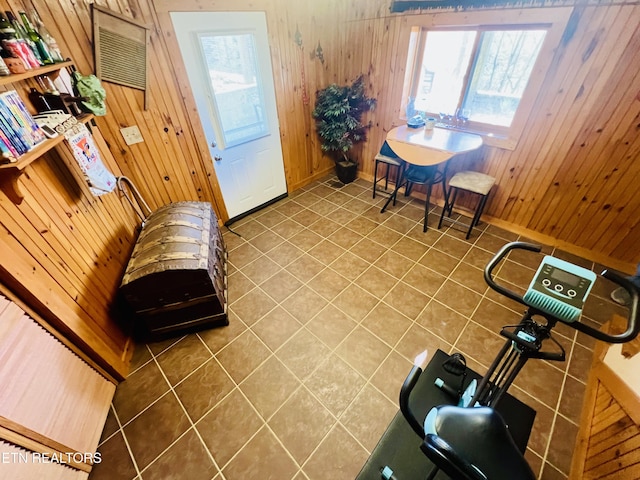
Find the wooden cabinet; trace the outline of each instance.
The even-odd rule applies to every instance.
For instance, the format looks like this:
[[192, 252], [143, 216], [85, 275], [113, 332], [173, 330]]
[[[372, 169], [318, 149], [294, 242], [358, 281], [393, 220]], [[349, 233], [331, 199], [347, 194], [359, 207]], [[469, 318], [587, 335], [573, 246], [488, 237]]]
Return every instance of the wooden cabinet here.
[[[34, 161], [38, 159], [47, 152], [61, 143], [66, 139], [62, 134], [56, 137], [47, 139], [40, 143], [28, 152], [20, 156], [16, 162], [0, 165], [0, 187], [11, 200], [17, 204], [21, 203], [23, 196], [19, 184], [19, 178], [25, 168]], [[69, 67], [73, 65], [72, 60], [31, 70], [24, 73], [0, 77], [0, 87], [13, 84], [14, 88], [19, 82], [24, 82], [39, 76], [49, 74], [55, 74], [62, 69]], [[76, 118], [80, 122], [86, 123], [93, 119], [93, 115], [89, 114], [84, 114]], [[24, 101], [24, 92], [22, 92], [22, 97]]]
[[[63, 342], [56, 333], [26, 313], [18, 304], [0, 294], [0, 405], [0, 453], [3, 459], [2, 471], [16, 473], [2, 478], [86, 478], [91, 469], [103, 427], [116, 386], [91, 366]], [[58, 465], [45, 461], [53, 457], [62, 458], [64, 465]], [[20, 473], [29, 471], [27, 477]]]

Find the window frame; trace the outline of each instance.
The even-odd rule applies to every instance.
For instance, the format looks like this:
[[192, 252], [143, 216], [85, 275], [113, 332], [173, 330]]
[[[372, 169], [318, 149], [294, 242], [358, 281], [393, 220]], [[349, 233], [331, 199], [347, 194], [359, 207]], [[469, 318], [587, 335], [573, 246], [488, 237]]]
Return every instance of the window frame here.
[[[412, 85], [419, 74], [419, 68], [415, 68], [416, 60], [423, 57], [425, 42], [419, 39], [426, 37], [426, 32], [430, 30], [442, 31], [449, 30], [518, 30], [544, 28], [547, 32], [530, 77], [517, 109], [510, 127], [490, 126], [489, 124], [473, 123], [458, 129], [481, 135], [485, 144], [511, 150], [515, 149], [536, 103], [536, 98], [542, 93], [541, 88], [554, 57], [555, 51], [559, 45], [573, 9], [569, 7], [560, 8], [540, 8], [458, 12], [443, 12], [426, 15], [412, 15], [404, 18], [403, 51], [407, 54], [404, 71], [401, 95], [396, 105], [400, 105], [399, 118], [406, 123], [406, 108]], [[471, 61], [465, 76], [465, 86], [459, 94], [463, 97], [467, 86], [472, 62]]]

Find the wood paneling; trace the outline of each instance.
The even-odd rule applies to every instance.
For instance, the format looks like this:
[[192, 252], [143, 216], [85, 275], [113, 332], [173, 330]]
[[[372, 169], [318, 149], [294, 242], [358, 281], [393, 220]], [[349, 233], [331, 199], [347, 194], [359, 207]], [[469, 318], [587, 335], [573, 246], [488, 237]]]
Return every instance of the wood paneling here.
[[604, 479], [613, 478], [621, 480], [626, 479], [637, 479], [640, 475], [640, 429], [630, 418], [608, 391], [603, 384], [599, 384], [596, 399], [596, 407], [592, 424], [591, 437], [586, 457], [585, 467], [582, 478], [589, 479]]
[[[640, 257], [636, 245], [640, 239], [639, 202], [632, 184], [639, 175], [637, 129], [639, 76], [634, 66], [640, 62], [638, 21], [640, 13], [636, 5], [575, 8], [568, 31], [556, 50], [539, 96], [515, 151], [486, 147], [482, 158], [469, 156], [456, 162], [458, 169], [472, 166], [497, 177], [497, 185], [486, 211], [487, 216], [499, 225], [537, 240], [556, 245], [604, 264], [630, 272]], [[331, 82], [347, 83], [362, 73], [368, 74], [369, 90], [378, 100], [378, 109], [369, 115], [372, 125], [367, 143], [356, 148], [362, 177], [373, 178], [373, 159], [388, 130], [400, 123], [400, 97], [406, 61], [407, 40], [404, 31], [416, 14], [389, 14], [387, 1], [317, 2], [313, 4], [278, 0], [260, 2], [190, 1], [156, 0], [154, 4], [171, 50], [171, 25], [166, 12], [173, 10], [196, 10], [255, 9], [267, 11], [272, 42], [272, 58], [276, 79], [280, 124], [288, 185], [292, 190], [331, 170], [331, 161], [320, 152], [311, 114], [315, 91]], [[324, 63], [313, 53], [317, 44], [322, 46]], [[179, 82], [184, 87], [183, 72], [177, 71]], [[189, 91], [183, 89], [182, 93], [190, 105]], [[474, 12], [461, 12], [465, 17], [473, 19]], [[296, 31], [302, 40], [302, 46], [295, 43]], [[520, 13], [526, 19], [527, 9]]]
[[[605, 264], [630, 271], [640, 258], [637, 246], [640, 236], [638, 224], [638, 201], [633, 183], [640, 173], [638, 163], [634, 161], [637, 154], [638, 87], [639, 78], [637, 70], [640, 34], [637, 29], [640, 13], [637, 6], [575, 9], [562, 42], [558, 48], [517, 148], [511, 151], [487, 146], [482, 162], [475, 161], [473, 166], [497, 177], [497, 186], [486, 211], [499, 225], [561, 247]], [[461, 168], [466, 166], [465, 162], [459, 162]]]
[[[267, 16], [283, 152], [288, 190], [292, 191], [331, 171], [334, 163], [321, 152], [311, 115], [317, 90], [332, 82], [347, 83], [366, 72], [369, 93], [378, 99], [378, 108], [367, 117], [372, 123], [367, 142], [356, 149], [362, 177], [372, 179], [374, 157], [388, 131], [400, 123], [400, 97], [406, 61], [407, 39], [403, 34], [411, 14], [389, 14], [389, 0], [328, 0], [320, 3], [287, 0], [97, 0], [96, 4], [150, 26], [148, 110], [144, 110], [143, 92], [106, 82], [108, 114], [95, 120], [104, 139], [103, 158], [115, 174], [130, 177], [152, 209], [176, 200], [211, 201], [220, 219], [228, 219], [167, 12], [171, 10], [264, 10]], [[518, 146], [512, 151], [487, 146], [482, 157], [470, 156], [455, 161], [455, 169], [472, 167], [497, 177], [497, 186], [486, 208], [486, 215], [498, 225], [585, 256], [606, 265], [631, 272], [640, 258], [640, 198], [637, 193], [640, 107], [640, 6], [630, 4], [613, 6], [602, 5], [575, 8], [569, 28], [556, 52]], [[22, 181], [25, 201], [17, 207], [0, 192], [0, 212], [3, 279], [91, 353], [107, 359], [121, 376], [126, 370], [127, 337], [116, 325], [111, 311], [113, 299], [135, 239], [139, 221], [127, 202], [116, 193], [92, 198], [64, 147], [60, 147], [26, 168]], [[66, 55], [73, 59], [82, 73], [93, 73], [90, 0], [31, 0]], [[133, 125], [138, 125], [145, 142], [127, 146], [119, 128]], [[0, 0], [1, 9], [19, 10], [23, 2]]]
[[17, 305], [0, 294], [0, 382], [4, 387], [0, 393], [0, 425], [7, 427], [6, 420], [51, 441], [50, 446], [61, 451], [93, 452], [97, 447], [112, 397], [115, 391], [115, 385], [98, 373], [31, 318]]
[[71, 468], [69, 466], [42, 460], [43, 456], [33, 455], [32, 451], [27, 450], [9, 442], [0, 440], [0, 454], [15, 461], [3, 462], [3, 477], [15, 480], [26, 480], [36, 478], [52, 480], [86, 480], [89, 474], [85, 472]]
[[[632, 417], [637, 412], [638, 399], [628, 386], [619, 380], [616, 375], [602, 364], [600, 360], [596, 360], [596, 366], [588, 382], [580, 430], [574, 455], [570, 479], [601, 479], [634, 480], [640, 477], [640, 427]], [[609, 388], [612, 381], [615, 389]]]

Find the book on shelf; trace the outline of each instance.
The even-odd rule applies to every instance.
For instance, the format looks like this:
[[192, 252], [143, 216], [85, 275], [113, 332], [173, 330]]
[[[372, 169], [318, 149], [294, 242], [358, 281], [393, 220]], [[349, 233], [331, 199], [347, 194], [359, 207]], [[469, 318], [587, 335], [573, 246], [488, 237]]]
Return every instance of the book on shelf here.
[[[6, 150], [15, 157], [22, 155], [27, 152], [46, 139], [44, 133], [35, 121], [29, 112], [24, 103], [16, 91], [12, 90], [0, 94], [0, 133], [0, 142], [4, 145], [0, 145], [0, 153], [4, 159], [11, 158], [6, 154]], [[3, 146], [7, 147], [5, 150]]]
[[19, 156], [29, 151], [29, 147], [17, 133], [18, 126], [10, 111], [0, 102], [0, 129], [8, 139], [11, 145], [16, 151]]
[[16, 91], [12, 90], [5, 93], [16, 113], [23, 122], [34, 142], [37, 144], [41, 142], [46, 138], [43, 132], [28, 110], [21, 97], [18, 95]]
[[19, 155], [18, 151], [14, 147], [9, 139], [4, 133], [0, 127], [0, 163], [16, 163]]

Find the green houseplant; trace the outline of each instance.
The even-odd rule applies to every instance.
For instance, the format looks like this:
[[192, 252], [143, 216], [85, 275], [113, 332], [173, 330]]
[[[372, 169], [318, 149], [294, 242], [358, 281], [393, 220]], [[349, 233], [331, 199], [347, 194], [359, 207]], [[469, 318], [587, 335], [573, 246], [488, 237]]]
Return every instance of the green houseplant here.
[[375, 110], [376, 100], [365, 95], [365, 87], [364, 76], [360, 75], [351, 85], [341, 86], [334, 83], [316, 92], [316, 103], [312, 114], [316, 123], [316, 129], [320, 137], [322, 151], [331, 153], [336, 163], [336, 173], [341, 182], [350, 183], [355, 179], [357, 171], [357, 161], [349, 156], [349, 152], [354, 145], [366, 139], [366, 131], [371, 125], [362, 123], [362, 117], [365, 112]]

